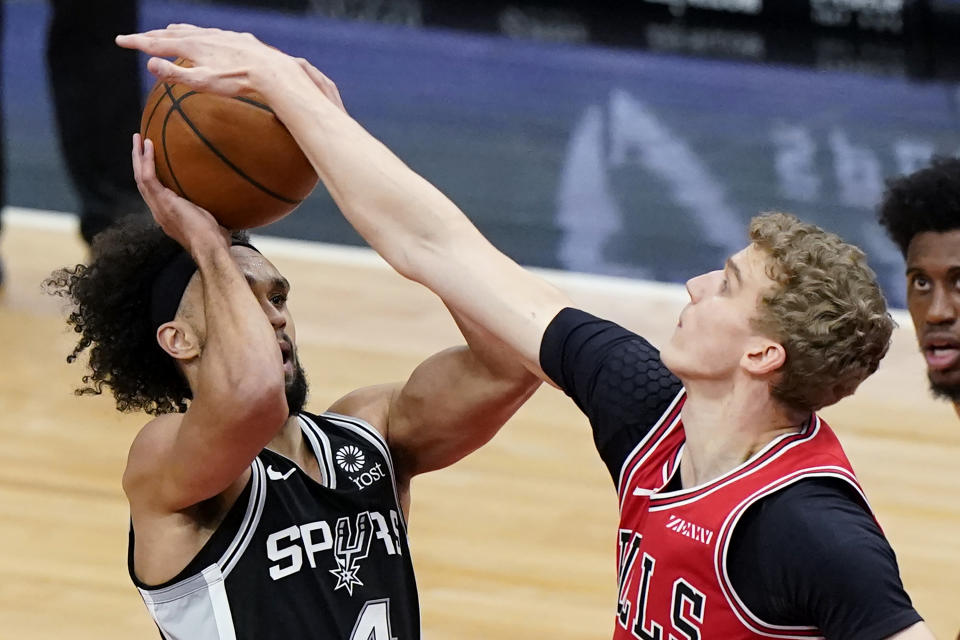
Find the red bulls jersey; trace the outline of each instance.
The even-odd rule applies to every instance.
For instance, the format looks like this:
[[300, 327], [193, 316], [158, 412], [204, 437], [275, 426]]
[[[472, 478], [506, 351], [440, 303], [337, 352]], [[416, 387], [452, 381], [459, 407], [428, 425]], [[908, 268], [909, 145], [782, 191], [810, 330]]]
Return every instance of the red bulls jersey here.
[[686, 395], [681, 392], [660, 420], [628, 456], [621, 470], [618, 485], [621, 517], [618, 544], [618, 574], [619, 598], [614, 640], [734, 640], [752, 638], [817, 638], [823, 635], [817, 628], [766, 625], [745, 607], [730, 583], [725, 559], [731, 538], [743, 513], [758, 500], [805, 478], [834, 478], [850, 485], [866, 500], [838, 440], [827, 424], [814, 415], [800, 432], [779, 436], [743, 464], [706, 484], [677, 491], [664, 491], [669, 481], [678, 472], [686, 438], [679, 413]]

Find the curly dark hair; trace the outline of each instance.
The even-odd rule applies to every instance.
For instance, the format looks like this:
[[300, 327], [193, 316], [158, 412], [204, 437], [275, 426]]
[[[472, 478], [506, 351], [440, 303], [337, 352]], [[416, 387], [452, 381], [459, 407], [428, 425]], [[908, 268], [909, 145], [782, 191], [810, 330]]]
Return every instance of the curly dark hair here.
[[112, 391], [119, 411], [128, 412], [141, 410], [152, 415], [185, 411], [192, 392], [175, 362], [158, 344], [150, 317], [150, 300], [153, 281], [162, 268], [183, 249], [149, 218], [133, 216], [99, 234], [93, 246], [91, 263], [57, 270], [42, 284], [48, 293], [66, 298], [73, 302], [66, 321], [81, 337], [66, 361], [72, 362], [89, 347], [89, 372], [82, 377], [83, 385], [75, 390], [76, 395], [100, 395], [105, 385]]
[[889, 180], [879, 210], [879, 220], [905, 257], [910, 243], [915, 234], [929, 231], [942, 232], [960, 228], [960, 159], [951, 157], [937, 157], [925, 168], [908, 175]]

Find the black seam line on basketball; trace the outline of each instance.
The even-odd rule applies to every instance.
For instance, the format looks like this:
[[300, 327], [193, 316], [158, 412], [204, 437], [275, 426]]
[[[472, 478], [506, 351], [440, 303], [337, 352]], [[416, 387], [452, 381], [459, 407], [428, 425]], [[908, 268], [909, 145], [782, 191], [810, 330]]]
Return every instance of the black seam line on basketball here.
[[195, 126], [182, 109], [180, 103], [188, 97], [198, 92], [192, 91], [185, 94], [175, 101], [173, 107], [181, 116], [185, 122], [202, 142], [223, 162], [242, 178], [258, 189], [270, 196], [285, 203], [293, 205], [299, 204], [302, 200], [298, 200], [287, 198], [271, 190], [267, 187], [261, 184], [248, 175], [232, 162], [208, 140], [203, 136], [199, 129]]
[[149, 128], [153, 118], [155, 114], [159, 108], [160, 104], [166, 95], [166, 91], [160, 94], [160, 95], [149, 115], [145, 125], [143, 128], [143, 131], [144, 137], [149, 129]]
[[272, 114], [275, 112], [267, 105], [242, 96], [236, 96], [232, 98], [255, 107], [269, 112]]
[[168, 170], [179, 192], [180, 196], [188, 200], [190, 199], [185, 192], [177, 177], [169, 158], [169, 154], [166, 143], [166, 135], [167, 125], [172, 114], [176, 110], [184, 118], [183, 114], [180, 111], [177, 103], [172, 94], [172, 89], [169, 84], [164, 83], [165, 92], [170, 99], [172, 104], [165, 117], [161, 132], [161, 139], [164, 155]]

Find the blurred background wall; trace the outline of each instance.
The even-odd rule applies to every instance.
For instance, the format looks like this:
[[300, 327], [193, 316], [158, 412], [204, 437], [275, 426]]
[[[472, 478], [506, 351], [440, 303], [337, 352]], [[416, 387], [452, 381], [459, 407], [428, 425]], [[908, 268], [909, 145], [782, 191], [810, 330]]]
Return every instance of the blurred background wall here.
[[[960, 152], [960, 60], [957, 42], [960, 0], [684, 0], [443, 2], [439, 0], [140, 0], [140, 26], [151, 29], [174, 21], [250, 31], [268, 43], [311, 60], [338, 83], [348, 109], [361, 123], [461, 205], [493, 242], [522, 264], [677, 282], [714, 267], [744, 244], [746, 223], [758, 210], [786, 210], [835, 231], [865, 248], [894, 305], [903, 306], [902, 261], [873, 217], [886, 178], [916, 169], [934, 155]], [[42, 0], [6, 0], [2, 56], [9, 205], [73, 212], [77, 207], [57, 148], [43, 50], [50, 7]], [[271, 234], [336, 243], [361, 244], [321, 186], [297, 212], [264, 231]], [[114, 80], [105, 76], [90, 92], [111, 91]]]

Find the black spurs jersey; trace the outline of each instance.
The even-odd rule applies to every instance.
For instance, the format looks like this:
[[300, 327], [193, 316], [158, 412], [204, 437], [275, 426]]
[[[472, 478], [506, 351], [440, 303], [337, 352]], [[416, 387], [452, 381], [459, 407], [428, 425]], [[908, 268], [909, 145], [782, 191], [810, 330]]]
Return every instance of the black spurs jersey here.
[[299, 414], [300, 425], [319, 462], [325, 484], [318, 484], [287, 458], [265, 448], [251, 464], [251, 479], [210, 540], [180, 574], [163, 585], [148, 586], [137, 580], [133, 568], [134, 535], [131, 528], [128, 561], [129, 571], [162, 635], [169, 640], [263, 640], [268, 638], [342, 640], [418, 640], [420, 636], [419, 607], [415, 582], [391, 457], [385, 440], [372, 426], [358, 419], [329, 413], [318, 416]]

